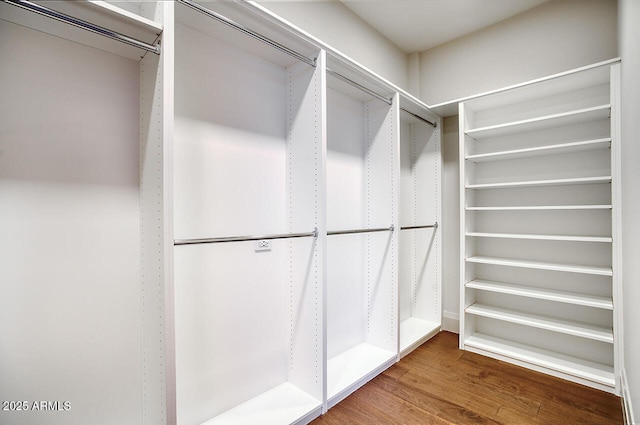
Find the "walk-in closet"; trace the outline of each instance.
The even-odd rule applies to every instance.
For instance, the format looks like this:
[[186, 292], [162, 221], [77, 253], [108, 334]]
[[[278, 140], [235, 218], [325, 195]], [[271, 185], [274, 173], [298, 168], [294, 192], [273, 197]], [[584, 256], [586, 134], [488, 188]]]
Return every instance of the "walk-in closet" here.
[[[497, 399], [487, 404], [478, 395], [522, 395], [507, 371], [517, 370], [518, 380], [538, 371], [578, 388], [547, 413], [536, 385], [517, 401], [535, 418], [554, 417], [564, 404], [594, 418], [617, 418], [617, 408], [578, 405], [579, 389], [602, 393], [592, 400], [621, 400], [627, 424], [633, 423], [637, 377], [634, 309], [630, 307], [637, 234], [630, 219], [635, 208], [634, 134], [627, 114], [637, 112], [629, 63], [629, 41], [636, 32], [624, 19], [634, 0], [516, 0], [503, 7], [472, 0], [463, 14], [448, 2], [270, 1], [233, 0], [115, 1], [0, 0], [0, 425], [303, 425], [311, 423], [404, 423], [397, 413], [454, 423], [464, 417], [506, 423], [524, 418]], [[464, 378], [443, 382], [453, 367]], [[557, 34], [558, 47], [547, 42], [550, 32]], [[587, 47], [574, 40], [589, 36]]]

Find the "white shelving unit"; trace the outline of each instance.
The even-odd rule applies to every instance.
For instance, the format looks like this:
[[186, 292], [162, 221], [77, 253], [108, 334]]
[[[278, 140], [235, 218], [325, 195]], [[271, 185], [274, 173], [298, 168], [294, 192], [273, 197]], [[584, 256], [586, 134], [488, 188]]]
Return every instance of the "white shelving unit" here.
[[[422, 102], [252, 2], [135, 1], [89, 2], [8, 0], [0, 3], [1, 56], [13, 59], [2, 67], [2, 94], [17, 100], [2, 104], [3, 137], [0, 143], [0, 250], [4, 275], [0, 288], [13, 301], [0, 309], [0, 338], [6, 346], [0, 366], [2, 400], [73, 400], [71, 412], [19, 412], [8, 419], [17, 425], [44, 421], [51, 425], [137, 423], [160, 425], [226, 424], [305, 424], [313, 420], [439, 330], [439, 232], [429, 228], [415, 231], [434, 235], [399, 246], [400, 226], [439, 222], [440, 131], [400, 114], [400, 106], [420, 117], [439, 122]], [[401, 249], [413, 250], [413, 264], [401, 263]], [[400, 164], [413, 174], [401, 178]]]
[[329, 74], [327, 93], [327, 228], [329, 232], [376, 229], [394, 229], [362, 233], [330, 234], [327, 241], [327, 404], [331, 407], [395, 362], [397, 354], [397, 262], [398, 170], [397, 166], [398, 126], [397, 97], [357, 73], [351, 72], [336, 58], [331, 58], [328, 68], [374, 92], [384, 94], [385, 99], [381, 100]]
[[[320, 117], [324, 106], [324, 56], [312, 45], [296, 47], [318, 60], [315, 67], [281, 52], [184, 4], [176, 4], [175, 53], [175, 135], [173, 141], [174, 238], [179, 242], [214, 238], [206, 243], [175, 245], [174, 254], [177, 424], [277, 423], [282, 424], [305, 423], [321, 414], [323, 402], [323, 253], [318, 236], [287, 238], [289, 234], [307, 233], [324, 228], [322, 152], [325, 135]], [[255, 235], [284, 235], [283, 239], [263, 239]], [[237, 237], [244, 240], [222, 241], [216, 238]]]
[[461, 217], [461, 347], [615, 393], [620, 392], [615, 371], [618, 366], [617, 315], [618, 276], [616, 270], [618, 236], [616, 224], [618, 174], [616, 143], [617, 79], [618, 65], [606, 64], [460, 103]]
[[[156, 308], [163, 287], [146, 280], [162, 252], [162, 235], [151, 241], [144, 237], [150, 224], [147, 170], [158, 168], [158, 158], [145, 156], [148, 131], [141, 133], [141, 122], [150, 132], [159, 131], [155, 123], [162, 120], [162, 103], [155, 99], [141, 99], [140, 93], [148, 87], [161, 88], [164, 80], [148, 78], [162, 69], [161, 58], [153, 52], [164, 27], [161, 7], [131, 3], [132, 10], [121, 9], [112, 2], [79, 2], [45, 1], [37, 4], [98, 26], [109, 28], [147, 44], [148, 50], [125, 44], [5, 2], [0, 3], [0, 55], [5, 59], [0, 69], [2, 98], [0, 120], [3, 135], [0, 139], [0, 260], [3, 276], [0, 281], [3, 303], [0, 312], [0, 336], [2, 343], [0, 398], [4, 400], [70, 400], [70, 411], [2, 411], [0, 422], [19, 425], [33, 423], [62, 424], [155, 423], [167, 413], [160, 408], [147, 412], [143, 406], [166, 392], [157, 372], [164, 371], [163, 311]], [[153, 227], [163, 229], [162, 214], [154, 204]], [[146, 328], [152, 308], [154, 328]], [[149, 247], [159, 239], [160, 246]]]
[[400, 206], [399, 261], [399, 306], [400, 324], [398, 353], [401, 358], [441, 330], [441, 295], [442, 289], [440, 260], [442, 247], [440, 223], [441, 185], [441, 137], [440, 132], [441, 120], [433, 114], [421, 116], [422, 111], [408, 99], [400, 98]]

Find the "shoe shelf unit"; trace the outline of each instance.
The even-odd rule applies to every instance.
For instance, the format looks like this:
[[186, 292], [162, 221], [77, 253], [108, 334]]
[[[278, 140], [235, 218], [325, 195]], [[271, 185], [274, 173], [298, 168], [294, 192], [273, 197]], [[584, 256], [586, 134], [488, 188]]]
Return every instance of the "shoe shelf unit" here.
[[416, 115], [417, 108], [409, 99], [400, 98], [400, 218], [399, 247], [399, 304], [400, 308], [399, 355], [403, 356], [441, 330], [441, 267], [440, 262], [442, 245], [440, 224], [441, 182], [441, 172], [442, 164], [440, 130], [441, 120], [426, 120]]
[[498, 358], [611, 392], [619, 393], [618, 375], [617, 300], [619, 288], [617, 258], [617, 190], [619, 183], [617, 161], [617, 64], [603, 64], [459, 103], [461, 180], [461, 348]]

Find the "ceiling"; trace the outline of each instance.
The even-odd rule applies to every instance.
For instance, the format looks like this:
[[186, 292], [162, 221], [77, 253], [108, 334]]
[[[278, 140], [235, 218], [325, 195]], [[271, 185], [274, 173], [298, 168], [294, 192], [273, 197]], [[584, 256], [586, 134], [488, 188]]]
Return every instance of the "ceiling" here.
[[550, 0], [339, 0], [347, 7], [406, 53], [421, 52], [508, 18], [544, 3]]

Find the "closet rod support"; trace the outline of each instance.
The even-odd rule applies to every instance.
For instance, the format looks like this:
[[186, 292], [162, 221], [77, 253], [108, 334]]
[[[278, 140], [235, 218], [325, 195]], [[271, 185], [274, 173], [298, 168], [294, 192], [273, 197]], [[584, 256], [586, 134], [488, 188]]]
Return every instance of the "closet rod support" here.
[[387, 98], [360, 84], [326, 67], [327, 74], [331, 75], [340, 80], [359, 89], [364, 92], [388, 104], [388, 105], [392, 105], [392, 99]]
[[401, 111], [406, 113], [412, 116], [417, 119], [422, 121], [430, 125], [435, 128], [437, 127], [437, 124], [426, 119], [407, 110], [403, 108], [399, 108], [400, 110]]
[[311, 66], [315, 68], [316, 66], [316, 58], [312, 59], [281, 44], [248, 28], [243, 26], [228, 18], [200, 5], [191, 0], [176, 0], [180, 3], [209, 17], [256, 39]]
[[125, 35], [85, 21], [81, 20], [27, 0], [2, 0], [4, 2], [59, 21], [88, 31], [141, 49], [156, 54], [160, 55], [160, 48], [159, 44], [150, 44]]
[[336, 235], [351, 234], [362, 233], [383, 232], [388, 231], [392, 232], [394, 231], [394, 227], [392, 224], [390, 227], [386, 228], [382, 228], [360, 229], [345, 230], [333, 231], [329, 231], [328, 230], [327, 235]]
[[438, 224], [437, 222], [432, 225], [428, 225], [410, 226], [404, 226], [399, 229], [403, 230], [424, 229], [427, 228], [438, 228]]
[[208, 238], [196, 239], [178, 239], [174, 240], [174, 246], [183, 245], [203, 244], [214, 243], [238, 242], [264, 240], [283, 239], [295, 238], [310, 237], [318, 238], [318, 231], [315, 227], [313, 232], [301, 233], [274, 234], [266, 235], [237, 236], [227, 237]]

